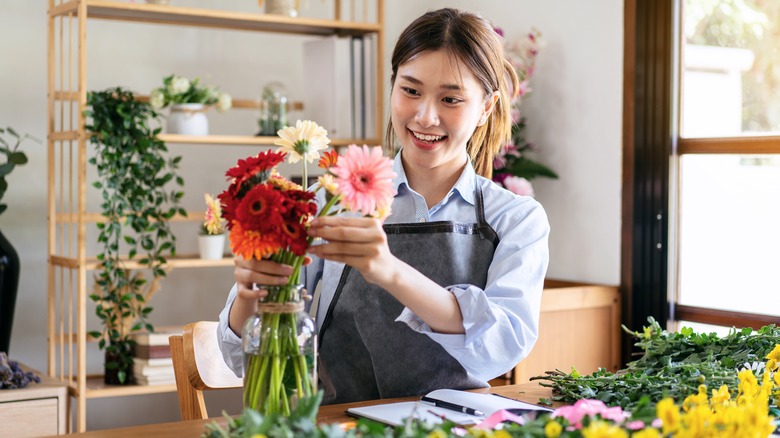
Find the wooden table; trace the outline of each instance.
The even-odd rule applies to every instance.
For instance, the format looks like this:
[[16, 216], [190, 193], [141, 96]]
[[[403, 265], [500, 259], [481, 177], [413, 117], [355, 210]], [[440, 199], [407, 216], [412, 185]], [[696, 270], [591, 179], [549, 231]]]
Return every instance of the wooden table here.
[[[223, 425], [225, 424], [225, 418], [213, 418], [204, 420], [183, 421], [170, 423], [156, 424], [78, 433], [70, 435], [74, 437], [93, 438], [135, 438], [139, 436], [161, 438], [199, 437], [204, 431], [207, 424], [216, 421]], [[537, 403], [541, 397], [550, 397], [550, 389], [542, 387], [535, 383], [524, 383], [515, 385], [498, 386], [482, 390], [478, 390], [474, 392], [489, 392], [532, 403]], [[376, 400], [344, 404], [321, 406], [318, 415], [318, 422], [328, 424], [355, 421], [350, 417], [346, 415], [345, 410], [351, 407], [363, 406], [400, 401], [417, 400], [416, 396], [403, 398]]]

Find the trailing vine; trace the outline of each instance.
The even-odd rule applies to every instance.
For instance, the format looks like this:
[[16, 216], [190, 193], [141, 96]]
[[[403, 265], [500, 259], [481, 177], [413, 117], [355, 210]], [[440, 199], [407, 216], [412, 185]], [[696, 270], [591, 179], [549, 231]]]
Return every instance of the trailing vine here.
[[[169, 221], [177, 212], [186, 216], [186, 211], [179, 206], [184, 182], [177, 172], [181, 156], [168, 157], [166, 144], [158, 138], [160, 128], [153, 128], [149, 123], [159, 116], [148, 103], [137, 101], [131, 92], [119, 87], [87, 93], [87, 102], [89, 107], [85, 112], [90, 141], [96, 146], [96, 154], [88, 161], [97, 168], [98, 179], [92, 185], [101, 191], [102, 199], [101, 207], [104, 221], [98, 223], [98, 243], [102, 245], [102, 250], [97, 256], [100, 267], [95, 279], [96, 291], [89, 296], [96, 305], [96, 314], [103, 323], [103, 332], [90, 332], [91, 336], [100, 338], [99, 347], [106, 350], [106, 370], [115, 370], [120, 384], [129, 381], [128, 371], [132, 363], [131, 348], [133, 344], [130, 334], [144, 328], [153, 332], [153, 326], [146, 320], [152, 310], [147, 301], [160, 279], [166, 276], [167, 255], [175, 256], [175, 237], [171, 230]], [[152, 281], [148, 286], [142, 271], [128, 269], [125, 262], [134, 260], [151, 273]]]

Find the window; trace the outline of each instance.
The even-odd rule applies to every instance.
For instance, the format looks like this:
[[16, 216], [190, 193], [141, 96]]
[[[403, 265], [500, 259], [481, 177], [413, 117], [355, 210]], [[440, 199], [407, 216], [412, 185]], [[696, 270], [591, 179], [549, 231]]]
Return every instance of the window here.
[[780, 219], [780, 2], [755, 0], [685, 0], [681, 2], [680, 26], [680, 121], [676, 155], [678, 175], [672, 186], [676, 191], [677, 217], [676, 287], [672, 288], [676, 305], [673, 319], [726, 326], [739, 325], [757, 327], [780, 319]]

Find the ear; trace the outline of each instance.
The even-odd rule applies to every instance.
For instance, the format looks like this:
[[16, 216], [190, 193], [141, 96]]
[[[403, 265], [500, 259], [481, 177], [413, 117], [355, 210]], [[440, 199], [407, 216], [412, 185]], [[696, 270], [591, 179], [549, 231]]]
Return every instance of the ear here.
[[485, 105], [477, 126], [482, 126], [487, 122], [488, 118], [492, 112], [499, 99], [499, 95], [498, 91], [494, 91], [492, 95], [487, 97], [485, 101]]

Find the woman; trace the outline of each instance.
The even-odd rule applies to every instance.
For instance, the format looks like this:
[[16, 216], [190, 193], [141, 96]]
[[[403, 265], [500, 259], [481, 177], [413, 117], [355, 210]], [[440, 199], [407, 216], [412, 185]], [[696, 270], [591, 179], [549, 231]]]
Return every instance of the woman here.
[[[316, 318], [319, 334], [320, 383], [325, 392], [324, 404], [422, 394], [437, 388], [467, 389], [488, 386], [487, 380], [507, 372], [529, 353], [536, 339], [542, 288], [548, 261], [547, 237], [550, 229], [543, 209], [533, 198], [516, 196], [489, 181], [494, 154], [509, 137], [511, 91], [517, 89], [517, 75], [504, 56], [500, 39], [486, 20], [474, 14], [446, 8], [424, 14], [403, 31], [394, 49], [391, 68], [391, 112], [387, 144], [401, 144], [394, 164], [396, 193], [391, 214], [384, 224], [369, 218], [325, 217], [314, 220], [308, 233], [327, 242], [309, 249], [314, 259], [305, 272], [308, 291], [323, 283]], [[292, 268], [265, 260], [235, 260], [235, 284], [220, 318], [220, 344], [228, 364], [240, 374], [241, 366], [240, 332], [244, 321], [255, 311], [256, 300], [268, 292], [254, 289], [253, 284], [285, 284]]]

